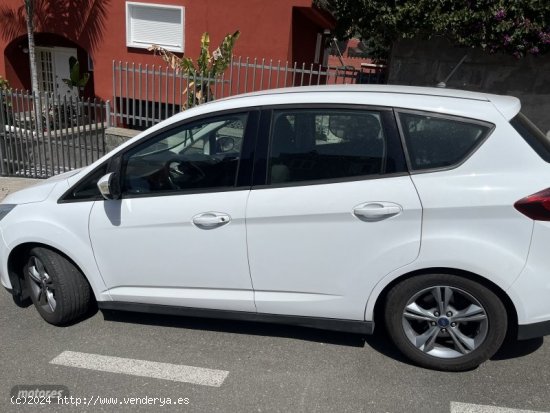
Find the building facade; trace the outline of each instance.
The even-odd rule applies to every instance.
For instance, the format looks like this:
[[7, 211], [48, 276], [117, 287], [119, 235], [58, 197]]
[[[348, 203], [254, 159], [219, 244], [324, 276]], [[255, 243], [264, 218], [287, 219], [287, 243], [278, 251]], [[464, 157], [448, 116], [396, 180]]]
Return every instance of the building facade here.
[[[137, 64], [162, 65], [160, 58], [146, 49], [152, 44], [158, 44], [177, 53], [195, 58], [199, 53], [202, 32], [209, 32], [212, 49], [229, 33], [240, 30], [241, 34], [233, 55], [310, 64], [321, 63], [327, 58], [324, 48], [326, 37], [334, 26], [332, 17], [314, 6], [311, 0], [238, 0], [229, 2], [222, 0], [145, 0], [140, 2], [116, 0], [84, 0], [77, 2], [65, 0], [35, 0], [35, 38], [39, 85], [40, 90], [57, 94], [76, 93], [62, 81], [69, 76], [69, 61], [72, 56], [78, 60], [81, 71], [90, 73], [90, 78], [82, 94], [86, 97], [111, 98], [113, 85], [112, 76], [113, 61], [132, 62]], [[0, 74], [8, 79], [13, 88], [31, 89], [27, 36], [24, 11], [21, 0], [3, 0], [0, 6]]]

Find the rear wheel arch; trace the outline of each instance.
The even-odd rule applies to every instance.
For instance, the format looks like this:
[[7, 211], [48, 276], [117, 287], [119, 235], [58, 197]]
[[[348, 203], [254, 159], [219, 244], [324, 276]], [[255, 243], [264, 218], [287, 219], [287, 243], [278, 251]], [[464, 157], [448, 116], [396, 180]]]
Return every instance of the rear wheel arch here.
[[376, 299], [374, 307], [373, 317], [375, 322], [380, 325], [384, 325], [384, 310], [387, 296], [390, 290], [396, 285], [407, 279], [422, 275], [431, 274], [445, 274], [458, 276], [478, 283], [489, 289], [496, 294], [506, 309], [508, 321], [508, 326], [507, 339], [511, 338], [515, 339], [517, 336], [518, 318], [516, 308], [508, 294], [499, 286], [483, 276], [467, 271], [453, 268], [439, 267], [433, 267], [413, 271], [402, 275], [393, 280], [387, 285], [383, 289]]

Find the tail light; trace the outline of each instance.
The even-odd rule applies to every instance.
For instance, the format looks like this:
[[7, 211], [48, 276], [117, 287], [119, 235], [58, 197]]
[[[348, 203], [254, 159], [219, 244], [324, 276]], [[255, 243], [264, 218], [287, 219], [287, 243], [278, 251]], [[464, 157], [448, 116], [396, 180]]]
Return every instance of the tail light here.
[[533, 220], [544, 221], [550, 221], [550, 188], [544, 190], [528, 196], [516, 202], [513, 206], [520, 212]]

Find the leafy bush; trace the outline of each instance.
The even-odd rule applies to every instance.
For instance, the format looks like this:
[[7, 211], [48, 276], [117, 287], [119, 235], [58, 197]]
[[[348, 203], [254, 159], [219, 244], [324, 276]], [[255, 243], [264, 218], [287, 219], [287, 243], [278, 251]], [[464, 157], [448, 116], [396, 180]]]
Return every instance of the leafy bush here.
[[419, 36], [429, 38], [435, 35], [441, 35], [447, 38], [455, 45], [470, 47], [478, 47], [491, 53], [503, 52], [519, 58], [529, 55], [539, 55], [550, 51], [550, 2], [545, 0], [395, 0], [390, 2], [385, 0], [317, 0], [318, 4], [332, 12], [338, 21], [337, 34], [341, 39], [359, 35], [367, 45], [373, 57], [380, 59], [386, 58], [392, 43], [398, 39]]

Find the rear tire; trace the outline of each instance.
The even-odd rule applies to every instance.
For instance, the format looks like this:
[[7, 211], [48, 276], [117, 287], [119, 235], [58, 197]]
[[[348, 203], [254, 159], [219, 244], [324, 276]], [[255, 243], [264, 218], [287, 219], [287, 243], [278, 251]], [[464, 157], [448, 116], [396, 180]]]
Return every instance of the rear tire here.
[[507, 315], [505, 307], [496, 294], [483, 285], [462, 277], [446, 274], [428, 274], [407, 279], [393, 287], [388, 294], [384, 313], [387, 330], [393, 342], [402, 353], [415, 363], [426, 368], [447, 371], [461, 371], [473, 369], [496, 353], [503, 342], [507, 329]]
[[91, 289], [86, 279], [76, 266], [65, 257], [51, 250], [41, 247], [36, 247], [30, 250], [24, 270], [25, 281], [32, 301], [42, 318], [49, 323], [55, 325], [63, 325], [77, 320], [88, 312], [91, 302]]

